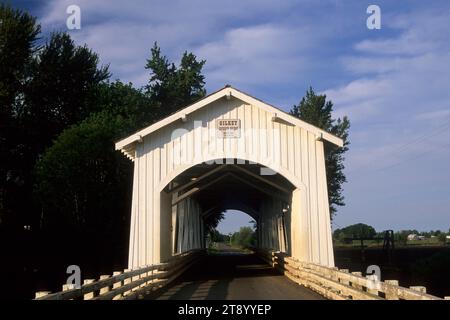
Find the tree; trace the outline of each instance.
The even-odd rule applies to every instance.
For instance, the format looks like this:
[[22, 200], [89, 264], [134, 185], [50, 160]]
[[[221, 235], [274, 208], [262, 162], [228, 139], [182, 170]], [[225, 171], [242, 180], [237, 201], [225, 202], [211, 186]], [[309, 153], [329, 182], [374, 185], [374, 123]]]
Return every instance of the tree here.
[[130, 134], [135, 131], [151, 124], [159, 117], [157, 113], [158, 111], [147, 96], [144, 94], [142, 89], [135, 89], [131, 83], [125, 84], [118, 80], [111, 83], [104, 83], [99, 86], [97, 92], [99, 109], [122, 117], [128, 120], [129, 125], [125, 134]]
[[[66, 129], [56, 138], [52, 146], [46, 150], [36, 165], [36, 182], [34, 188], [34, 194], [40, 205], [39, 225], [44, 234], [53, 238], [65, 238], [63, 253], [70, 252], [66, 260], [78, 259], [81, 263], [90, 258], [94, 266], [109, 265], [116, 263], [123, 264], [126, 259], [126, 247], [128, 239], [128, 227], [130, 219], [133, 169], [132, 162], [114, 149], [114, 142], [134, 131], [146, 122], [141, 116], [151, 114], [148, 98], [139, 90], [133, 88], [131, 84], [125, 84], [118, 81], [111, 83], [103, 83], [98, 87], [97, 107], [103, 111], [93, 113], [81, 122]], [[45, 247], [49, 250], [60, 249], [57, 243], [51, 242]], [[102, 252], [101, 261], [95, 260], [100, 250]], [[64, 257], [59, 257], [55, 263], [61, 263]]]
[[5, 4], [0, 4], [0, 226], [13, 220], [18, 209], [17, 200], [23, 180], [18, 175], [20, 168], [19, 164], [23, 162], [20, 144], [20, 123], [17, 117], [17, 110], [23, 105], [24, 87], [29, 76], [30, 65], [34, 54], [39, 48], [37, 44], [40, 27], [35, 18], [27, 13], [16, 10]]
[[204, 230], [205, 234], [213, 232], [217, 227], [220, 221], [224, 219], [224, 214], [223, 212], [219, 212], [221, 213], [209, 215], [208, 217], [204, 218], [204, 226], [205, 226]]
[[440, 242], [444, 244], [446, 244], [446, 236], [448, 236], [444, 233], [439, 233], [441, 234], [437, 235], [439, 242]]
[[[126, 121], [121, 117], [102, 112], [92, 115], [80, 123], [65, 130], [58, 137], [53, 145], [47, 150], [37, 166], [37, 177], [39, 182], [36, 189], [43, 208], [42, 222], [46, 228], [58, 229], [64, 226], [65, 232], [71, 230], [75, 232], [103, 230], [113, 221], [114, 212], [118, 211], [117, 206], [123, 207], [123, 199], [127, 196], [120, 190], [126, 187], [124, 181], [127, 173], [131, 173], [125, 161], [121, 155], [115, 152], [112, 141], [123, 133], [126, 127]], [[121, 201], [117, 201], [117, 197], [122, 197]]]
[[298, 105], [294, 105], [290, 112], [290, 114], [333, 134], [343, 139], [345, 145], [341, 148], [337, 148], [329, 144], [325, 143], [325, 160], [327, 180], [328, 194], [331, 220], [337, 211], [337, 206], [345, 206], [343, 192], [343, 184], [347, 181], [344, 172], [344, 155], [348, 148], [349, 143], [348, 136], [350, 126], [350, 122], [347, 117], [335, 119], [332, 119], [333, 103], [326, 100], [326, 95], [317, 95], [311, 86]]
[[358, 223], [358, 224], [351, 225], [341, 229], [336, 229], [334, 232], [334, 238], [342, 240], [344, 238], [356, 238], [360, 237], [367, 238], [373, 238], [376, 234], [376, 233], [375, 229], [371, 226], [362, 223]]
[[94, 112], [99, 111], [98, 90], [100, 84], [110, 76], [107, 66], [100, 66], [98, 55], [85, 46], [77, 46], [67, 33], [53, 33], [50, 39], [40, 52], [35, 61], [32, 69], [33, 75], [26, 92], [26, 105], [20, 114], [28, 129], [32, 129], [30, 136], [34, 137], [34, 144], [37, 149], [36, 152], [42, 152], [56, 135], [69, 126], [81, 121]]
[[221, 234], [217, 229], [213, 229], [210, 233], [210, 238], [212, 242], [228, 242], [229, 240], [229, 239], [228, 235]]
[[251, 248], [255, 247], [256, 243], [256, 234], [252, 228], [247, 226], [245, 227], [241, 227], [239, 231], [234, 233], [231, 237], [231, 242], [234, 246], [238, 246], [244, 248]]
[[0, 119], [4, 121], [11, 118], [17, 106], [21, 102], [18, 98], [23, 92], [23, 85], [27, 77], [30, 65], [33, 55], [39, 48], [36, 44], [41, 29], [40, 25], [36, 23], [36, 19], [27, 13], [19, 10], [15, 10], [9, 6], [4, 4], [0, 4], [0, 98], [1, 114]]
[[37, 179], [35, 190], [43, 210], [41, 223], [49, 227], [53, 225], [64, 225], [75, 230], [95, 229], [102, 223], [107, 225], [116, 222], [113, 217], [118, 216], [128, 215], [128, 203], [122, 199], [129, 198], [131, 185], [132, 167], [130, 162], [119, 153], [114, 150], [114, 142], [133, 131], [144, 121], [139, 117], [149, 109], [148, 100], [141, 91], [134, 89], [130, 84], [126, 85], [117, 81], [110, 84], [103, 84], [98, 91], [102, 111], [92, 114], [79, 124], [71, 126], [60, 134], [53, 144], [44, 154], [36, 167]]
[[198, 61], [195, 55], [184, 51], [179, 67], [176, 67], [174, 63], [170, 63], [166, 56], [162, 55], [161, 51], [156, 42], [151, 50], [151, 56], [147, 61], [145, 68], [151, 71], [149, 83], [146, 87], [147, 94], [159, 109], [158, 116], [162, 118], [178, 110], [179, 108], [187, 106], [205, 96], [206, 92], [204, 85], [204, 78], [202, 71], [205, 61]]

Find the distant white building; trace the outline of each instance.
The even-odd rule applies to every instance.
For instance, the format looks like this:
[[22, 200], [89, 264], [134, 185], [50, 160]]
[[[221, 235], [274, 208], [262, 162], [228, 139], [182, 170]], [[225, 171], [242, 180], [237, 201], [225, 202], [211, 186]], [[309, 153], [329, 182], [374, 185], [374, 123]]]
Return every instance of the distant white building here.
[[409, 241], [416, 240], [424, 240], [425, 238], [425, 236], [423, 236], [415, 234], [410, 234], [407, 236], [407, 240]]
[[418, 240], [418, 235], [416, 234], [410, 234], [407, 236], [407, 240], [410, 241], [414, 240]]

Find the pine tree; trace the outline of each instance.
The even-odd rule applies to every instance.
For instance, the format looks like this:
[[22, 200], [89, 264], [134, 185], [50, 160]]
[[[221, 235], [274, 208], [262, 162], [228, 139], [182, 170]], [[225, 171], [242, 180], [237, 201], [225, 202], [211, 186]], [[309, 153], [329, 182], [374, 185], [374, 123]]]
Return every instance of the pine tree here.
[[293, 115], [307, 122], [333, 134], [344, 140], [344, 147], [338, 148], [329, 144], [325, 143], [325, 157], [328, 193], [331, 219], [337, 213], [337, 206], [345, 206], [342, 186], [347, 180], [344, 172], [344, 155], [348, 148], [349, 143], [348, 138], [348, 134], [350, 126], [350, 121], [346, 116], [341, 119], [333, 119], [332, 115], [333, 107], [333, 103], [326, 100], [326, 95], [317, 95], [311, 86], [298, 105], [294, 105], [290, 112]]
[[206, 92], [204, 87], [205, 83], [202, 71], [205, 61], [197, 61], [195, 54], [184, 52], [179, 66], [177, 68], [174, 63], [169, 63], [168, 58], [160, 53], [162, 52], [156, 42], [151, 50], [151, 57], [147, 61], [145, 68], [151, 71], [150, 79], [146, 89], [146, 93], [154, 105], [159, 109], [158, 113], [160, 118], [165, 117], [181, 108], [191, 104], [205, 96]]

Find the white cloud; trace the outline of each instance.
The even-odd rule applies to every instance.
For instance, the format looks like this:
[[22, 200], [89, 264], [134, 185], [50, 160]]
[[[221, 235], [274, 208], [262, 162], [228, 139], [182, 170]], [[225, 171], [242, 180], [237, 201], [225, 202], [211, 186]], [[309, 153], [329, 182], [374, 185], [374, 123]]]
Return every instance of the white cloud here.
[[207, 66], [206, 70], [209, 80], [214, 82], [223, 83], [230, 81], [236, 85], [243, 84], [258, 84], [264, 82], [274, 84], [290, 81], [305, 65], [307, 59], [302, 59], [300, 52], [302, 48], [297, 44], [300, 32], [296, 30], [274, 25], [259, 25], [249, 27], [232, 29], [226, 32], [222, 39], [204, 44], [194, 51], [207, 60]]
[[416, 116], [417, 119], [432, 120], [430, 121], [438, 120], [442, 121], [442, 119], [449, 119], [450, 117], [450, 100], [447, 102], [449, 107], [447, 109], [443, 109], [434, 111], [421, 113]]
[[[191, 51], [201, 59], [207, 59], [205, 72], [209, 88], [215, 89], [225, 83], [257, 85], [267, 85], [292, 81], [313, 62], [311, 49], [320, 44], [325, 35], [331, 36], [334, 31], [319, 23], [312, 25], [303, 24], [301, 19], [291, 21], [283, 18], [292, 14], [292, 6], [299, 5], [292, 1], [279, 3], [268, 0], [228, 1], [215, 2], [198, 0], [188, 1], [135, 1], [126, 5], [121, 1], [94, 1], [80, 0], [77, 4], [81, 7], [82, 25], [81, 30], [71, 31], [71, 35], [80, 44], [86, 44], [100, 54], [103, 63], [110, 63], [113, 77], [119, 77], [124, 81], [133, 81], [137, 87], [146, 83], [144, 65], [154, 41], [158, 41], [163, 51], [172, 60], [177, 60], [185, 49]], [[66, 7], [74, 1], [65, 0], [49, 2], [40, 20], [46, 30], [65, 29]], [[307, 16], [309, 12], [299, 11], [296, 18]], [[310, 0], [303, 3], [309, 6]]]

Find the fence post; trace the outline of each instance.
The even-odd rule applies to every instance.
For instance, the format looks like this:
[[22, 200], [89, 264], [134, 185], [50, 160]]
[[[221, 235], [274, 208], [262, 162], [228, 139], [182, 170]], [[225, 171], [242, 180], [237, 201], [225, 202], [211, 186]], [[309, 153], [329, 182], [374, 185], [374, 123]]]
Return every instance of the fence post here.
[[[141, 274], [139, 274], [131, 278], [131, 282], [133, 282], [139, 280], [141, 278]], [[135, 287], [131, 290], [134, 291], [135, 291], [139, 289], [140, 287], [141, 289], [141, 285]]]
[[[372, 279], [374, 278], [368, 279], [367, 280], [367, 285], [366, 289], [368, 293], [378, 296], [379, 296], [379, 290], [378, 290], [380, 283], [380, 279], [379, 279], [375, 276], [371, 276], [376, 278], [376, 280]], [[375, 286], [375, 288], [372, 288], [371, 285], [374, 284]]]
[[[353, 287], [359, 290], [362, 290], [362, 286], [352, 282], [352, 287]], [[362, 277], [362, 273], [360, 272], [352, 272], [353, 275], [357, 276]]]
[[[122, 281], [117, 281], [119, 282], [115, 282], [112, 287], [113, 289], [113, 290], [121, 287], [122, 285]], [[122, 296], [122, 294], [119, 294], [115, 296], [114, 295], [113, 300], [115, 300], [120, 299]], [[113, 276], [117, 276], [123, 273], [120, 271], [115, 271], [114, 273], [113, 271]]]
[[[104, 286], [106, 287], [101, 288], [99, 292], [100, 296], [101, 295], [110, 291], [110, 287], [108, 286]], [[111, 276], [107, 275], [101, 275], [99, 279], [102, 280], [107, 279]]]
[[[140, 274], [138, 279], [142, 279], [148, 276], [151, 271], [151, 270]], [[147, 286], [148, 282], [149, 281], [146, 281], [142, 283], [138, 288], [143, 288]], [[146, 267], [150, 266], [148, 265], [144, 266]]]
[[[94, 296], [94, 292], [89, 292], [84, 295], [84, 300], [89, 300], [93, 298]], [[83, 283], [84, 284], [89, 284], [94, 282], [96, 280], [92, 279], [85, 279]]]
[[399, 300], [397, 289], [397, 288], [391, 286], [397, 286], [399, 285], [398, 280], [386, 280], [383, 282], [388, 285], [385, 292], [385, 299], [390, 300]]
[[[125, 278], [123, 284], [124, 282], [124, 286], [130, 283], [131, 283], [132, 279], [131, 281], [131, 278]], [[129, 290], [125, 292], [124, 291], [123, 296], [125, 296], [130, 292], [132, 291], [130, 290]], [[124, 269], [124, 273], [126, 274], [128, 272], [132, 270], [130, 269]]]
[[330, 268], [331, 270], [330, 274], [331, 280], [332, 280], [336, 282], [340, 282], [339, 281], [337, 274], [337, 272], [340, 270], [336, 267], [332, 267]]
[[[70, 290], [75, 288], [75, 285], [73, 284], [63, 284], [62, 286], [62, 290], [63, 292], [66, 291]], [[72, 300], [74, 299], [69, 299]]]
[[410, 286], [410, 289], [423, 293], [426, 293], [426, 287], [422, 286]]
[[[349, 281], [345, 279], [340, 278], [339, 281], [341, 283], [347, 285], [349, 285]], [[339, 271], [343, 273], [349, 273], [349, 269], [340, 269]]]
[[40, 298], [47, 295], [51, 293], [51, 291], [39, 291], [35, 293], [35, 299]]

